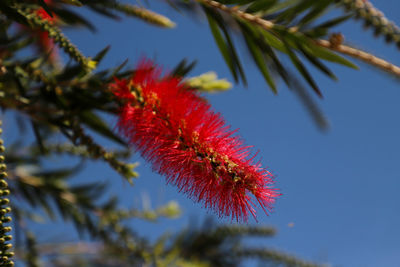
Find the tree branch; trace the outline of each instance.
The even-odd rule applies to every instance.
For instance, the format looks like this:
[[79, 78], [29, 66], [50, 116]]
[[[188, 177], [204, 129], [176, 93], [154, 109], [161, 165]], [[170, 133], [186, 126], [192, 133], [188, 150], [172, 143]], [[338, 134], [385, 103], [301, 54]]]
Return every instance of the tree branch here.
[[[390, 73], [400, 78], [400, 67], [397, 66], [385, 60], [366, 52], [346, 45], [333, 43], [327, 40], [321, 40], [313, 40], [317, 45], [326, 48], [349, 56], [362, 61], [368, 64]], [[215, 1], [211, 0], [195, 0], [201, 3], [210, 7], [223, 11], [248, 22], [259, 26], [264, 29], [269, 31], [273, 30], [276, 24], [268, 20], [263, 19], [255, 15], [241, 11], [236, 7], [229, 7], [225, 5]], [[297, 32], [297, 27], [288, 28], [288, 32]]]

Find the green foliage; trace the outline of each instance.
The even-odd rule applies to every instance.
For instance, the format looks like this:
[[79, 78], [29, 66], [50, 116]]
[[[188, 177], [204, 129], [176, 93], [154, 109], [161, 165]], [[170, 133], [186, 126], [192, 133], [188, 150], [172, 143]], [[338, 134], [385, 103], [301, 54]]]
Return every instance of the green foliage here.
[[[283, 80], [287, 81], [287, 73], [282, 72], [282, 64], [276, 53], [287, 55], [298, 72], [317, 94], [321, 96], [321, 92], [298, 55], [302, 55], [304, 59], [308, 61], [323, 73], [336, 80], [333, 74], [319, 59], [331, 61], [353, 67], [348, 61], [336, 54], [330, 52], [330, 59], [314, 53], [310, 53], [302, 47], [308, 47], [310, 51], [316, 45], [312, 42], [314, 38], [327, 37], [331, 28], [346, 20], [349, 16], [334, 20], [327, 21], [314, 25], [316, 20], [331, 7], [332, 1], [303, 1], [220, 1], [229, 4], [236, 4], [234, 8], [230, 6], [224, 6], [219, 9], [231, 15], [229, 18], [221, 16], [221, 12], [209, 7], [209, 3], [216, 5], [214, 1], [198, 1], [204, 5], [211, 29], [218, 45], [235, 79], [238, 75], [236, 71], [242, 69], [239, 59], [230, 55], [237, 55], [227, 28], [236, 26], [232, 23], [238, 24], [240, 32], [255, 63], [264, 77], [267, 83], [273, 91], [277, 93], [276, 84], [272, 74], [278, 74]], [[219, 27], [228, 41], [224, 42], [222, 37], [217, 35]], [[242, 71], [241, 78], [245, 81]], [[269, 17], [274, 22], [268, 22]], [[260, 20], [266, 18], [265, 22]]]
[[[245, 245], [245, 239], [250, 237], [267, 238], [272, 237], [276, 231], [270, 227], [256, 227], [228, 225], [224, 226], [218, 226], [208, 219], [202, 227], [192, 226], [183, 230], [175, 235], [167, 234], [159, 238], [153, 245], [135, 243], [130, 247], [120, 247], [119, 253], [108, 243], [103, 244], [90, 242], [85, 242], [65, 244], [56, 243], [46, 244], [37, 247], [32, 233], [28, 233], [25, 249], [18, 252], [25, 253], [27, 258], [31, 259], [31, 266], [40, 266], [34, 264], [39, 262], [38, 255], [52, 255], [51, 266], [70, 266], [79, 262], [82, 266], [96, 266], [100, 263], [104, 266], [141, 266], [145, 262], [151, 266], [194, 266], [199, 267], [224, 266], [239, 266], [245, 258], [252, 258], [261, 262], [287, 266], [308, 267], [316, 267], [320, 265], [298, 259], [290, 255], [267, 248], [255, 248]], [[132, 261], [126, 261], [125, 257], [129, 257]], [[71, 255], [67, 259], [64, 255]], [[138, 247], [142, 248], [139, 253]]]
[[231, 72], [236, 82], [240, 81], [239, 80], [239, 76], [245, 85], [247, 82], [244, 73], [243, 68], [241, 64], [229, 33], [224, 23], [221, 15], [212, 9], [207, 7], [204, 7], [207, 17], [211, 31], [223, 57]]
[[[244, 1], [240, 0], [234, 1], [221, 1], [199, 0], [206, 16], [212, 33], [219, 49], [235, 81], [247, 84], [245, 73], [235, 45], [233, 33], [240, 36], [244, 42], [252, 59], [272, 91], [276, 94], [278, 93], [277, 78], [282, 79], [288, 87], [294, 91], [302, 90], [297, 87], [303, 87], [300, 80], [295, 77], [299, 75], [320, 98], [322, 93], [308, 69], [310, 65], [334, 80], [338, 79], [323, 61], [331, 62], [358, 69], [353, 63], [326, 48], [320, 46], [314, 41], [318, 38], [327, 38], [334, 27], [350, 18], [349, 14], [321, 22], [320, 17], [328, 11], [333, 8], [333, 1], [326, 0], [322, 1], [301, 0], [293, 1]], [[319, 129], [326, 129], [328, 123], [312, 98], [310, 94], [302, 94], [302, 101], [314, 119]], [[196, 4], [179, 2], [182, 8], [195, 12]], [[298, 75], [286, 66], [287, 58], [292, 64]], [[305, 61], [310, 64], [302, 63]]]

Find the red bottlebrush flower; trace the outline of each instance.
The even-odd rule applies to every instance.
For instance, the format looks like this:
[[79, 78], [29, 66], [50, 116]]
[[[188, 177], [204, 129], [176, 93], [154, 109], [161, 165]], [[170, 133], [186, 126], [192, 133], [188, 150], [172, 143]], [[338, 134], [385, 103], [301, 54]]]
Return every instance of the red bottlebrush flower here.
[[[50, 62], [54, 62], [58, 61], [58, 52], [53, 40], [50, 38], [48, 32], [39, 30], [38, 29], [35, 33], [38, 39], [37, 45], [39, 52], [50, 53], [50, 59], [49, 57]], [[52, 24], [56, 22], [57, 18], [53, 13], [51, 17], [48, 13], [46, 13], [48, 12], [41, 7], [39, 9], [35, 11], [38, 16]], [[51, 5], [53, 1], [49, 0], [45, 0], [45, 4]]]
[[[48, 11], [45, 11], [41, 6], [36, 12], [37, 16], [38, 14], [42, 19], [52, 22], [55, 20], [55, 16], [54, 15], [50, 16], [51, 15], [46, 12]], [[50, 1], [44, 1], [48, 3]]]
[[175, 185], [182, 191], [186, 193], [194, 200], [203, 203], [205, 207], [213, 209], [220, 216], [229, 216], [233, 219], [247, 221], [250, 212], [255, 218], [254, 204], [250, 195], [252, 194], [265, 212], [271, 209], [276, 197], [280, 195], [277, 190], [272, 188], [273, 180], [273, 175], [258, 163], [254, 163], [249, 150], [238, 137], [233, 135], [236, 131], [231, 131], [219, 114], [212, 111], [210, 105], [195, 92], [186, 88], [177, 77], [161, 77], [161, 70], [148, 61], [143, 61], [130, 79], [116, 80], [110, 86], [113, 93], [123, 102], [119, 116], [118, 127], [145, 159], [151, 162], [154, 170], [167, 177], [167, 182]]

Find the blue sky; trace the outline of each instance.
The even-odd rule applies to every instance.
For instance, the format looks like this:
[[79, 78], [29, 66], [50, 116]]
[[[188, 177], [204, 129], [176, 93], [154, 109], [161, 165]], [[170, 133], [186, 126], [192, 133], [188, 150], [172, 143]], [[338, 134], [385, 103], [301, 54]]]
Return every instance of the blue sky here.
[[[400, 175], [398, 169], [400, 161], [399, 82], [386, 74], [364, 64], [356, 62], [360, 67], [359, 71], [329, 64], [339, 78], [338, 82], [331, 81], [315, 70], [313, 74], [321, 88], [325, 99], [317, 101], [329, 120], [332, 128], [327, 132], [322, 132], [317, 129], [297, 98], [281, 82], [278, 96], [273, 95], [264, 82], [262, 77], [246, 55], [241, 54], [249, 82], [248, 88], [237, 85], [229, 92], [207, 96], [214, 109], [223, 115], [232, 128], [240, 128], [239, 133], [247, 143], [258, 149], [264, 165], [277, 175], [276, 182], [283, 195], [276, 203], [274, 212], [268, 216], [258, 209], [258, 223], [277, 227], [278, 233], [275, 238], [264, 241], [252, 240], [251, 244], [258, 246], [264, 245], [286, 251], [307, 259], [328, 262], [335, 266], [371, 267], [376, 266], [399, 267], [400, 257]], [[150, 1], [150, 8], [170, 17], [178, 26], [171, 30], [155, 28], [135, 19], [124, 18], [116, 22], [84, 12], [97, 26], [98, 32], [93, 34], [85, 30], [67, 32], [68, 37], [89, 57], [109, 44], [112, 49], [100, 67], [116, 66], [128, 58], [131, 66], [144, 55], [155, 59], [167, 68], [173, 68], [182, 58], [199, 61], [191, 76], [214, 70], [221, 77], [233, 80], [219, 53], [206, 23], [200, 20], [195, 21], [187, 14], [178, 13], [159, 1]], [[135, 221], [131, 224], [143, 234], [153, 239], [165, 231], [173, 232], [188, 224], [190, 217], [203, 218], [212, 214], [177, 191], [175, 187], [165, 184], [165, 178], [152, 172], [149, 164], [137, 155], [132, 159], [141, 163], [138, 169], [140, 177], [132, 188], [111, 171], [97, 164], [89, 168], [81, 177], [92, 176], [102, 180], [109, 177], [113, 178], [113, 191], [122, 197], [126, 206], [140, 205], [147, 196], [154, 207], [172, 200], [177, 200], [185, 213], [178, 220], [162, 220], [157, 224]], [[381, 38], [375, 39], [370, 30], [363, 30], [361, 22], [351, 21], [336, 29], [345, 35], [347, 42], [400, 64], [400, 52], [392, 45], [385, 45]], [[394, 0], [376, 1], [376, 5], [391, 19], [397, 20], [400, 3]], [[227, 223], [231, 220], [214, 218], [218, 222]]]

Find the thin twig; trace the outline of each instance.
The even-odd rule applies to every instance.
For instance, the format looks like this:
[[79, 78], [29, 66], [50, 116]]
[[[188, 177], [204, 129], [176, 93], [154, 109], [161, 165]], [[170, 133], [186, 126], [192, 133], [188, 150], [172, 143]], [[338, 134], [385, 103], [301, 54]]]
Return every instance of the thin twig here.
[[[334, 44], [327, 40], [313, 40], [316, 45], [341, 53], [347, 55], [383, 70], [400, 77], [400, 67], [397, 66], [385, 60], [364, 51], [346, 45], [340, 44]], [[225, 5], [215, 1], [211, 0], [196, 0], [199, 2], [211, 7], [218, 9], [249, 22], [257, 25], [263, 28], [263, 29], [271, 31], [276, 26], [275, 23], [252, 14], [247, 13], [234, 7], [229, 7]], [[291, 32], [295, 32], [297, 28], [293, 27], [287, 30]]]
[[372, 54], [366, 52], [352, 47], [340, 44], [341, 45], [332, 45], [330, 41], [324, 40], [317, 40], [316, 43], [318, 45], [349, 56], [353, 57], [366, 63], [374, 66], [384, 70], [397, 76], [400, 77], [400, 67], [389, 62], [381, 58], [377, 57]]

